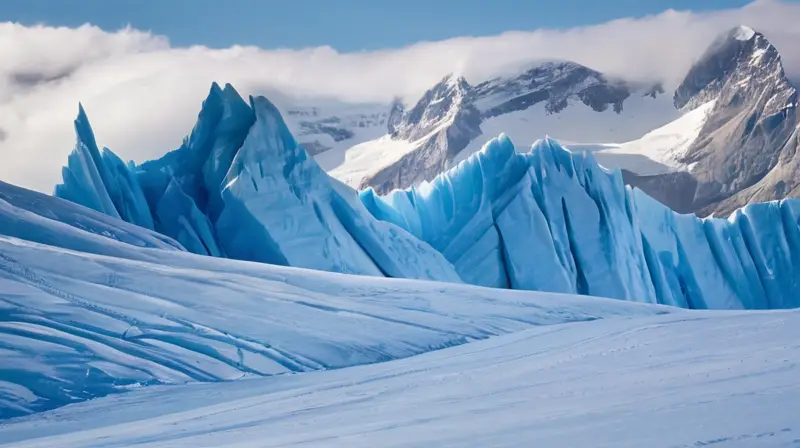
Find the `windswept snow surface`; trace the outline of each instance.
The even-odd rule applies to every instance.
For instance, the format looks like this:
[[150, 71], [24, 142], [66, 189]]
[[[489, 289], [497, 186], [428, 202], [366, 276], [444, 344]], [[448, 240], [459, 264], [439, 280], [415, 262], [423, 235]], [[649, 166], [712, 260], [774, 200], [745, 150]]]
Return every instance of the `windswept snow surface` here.
[[747, 41], [753, 38], [756, 33], [755, 30], [747, 26], [741, 25], [734, 29], [734, 35], [735, 39], [743, 41]]
[[[80, 253], [0, 235], [0, 418], [23, 415], [148, 385], [232, 380], [247, 376], [265, 376], [345, 367], [406, 357], [449, 346], [538, 326], [618, 316], [641, 316], [669, 312], [664, 308], [601, 299], [530, 292], [502, 291], [453, 284], [361, 277], [199, 256], [183, 252], [138, 248], [106, 238], [110, 252], [128, 249], [139, 254], [135, 260]], [[0, 426], [0, 442], [7, 439]]]
[[[125, 258], [138, 259], [142, 254], [136, 250], [137, 247], [156, 248], [175, 251], [184, 249], [180, 244], [171, 239], [153, 231], [140, 227], [68, 201], [11, 185], [0, 181], [0, 235], [9, 236], [74, 250]], [[127, 244], [111, 244], [114, 242], [121, 242]]]
[[800, 311], [778, 312], [683, 312], [663, 316], [608, 320], [542, 327], [395, 361], [339, 370], [224, 383], [148, 388], [121, 395], [111, 396], [12, 421], [0, 427], [0, 439], [10, 447], [213, 447], [345, 446], [350, 447], [507, 447], [530, 446], [555, 447], [792, 447], [800, 441], [800, 344]]

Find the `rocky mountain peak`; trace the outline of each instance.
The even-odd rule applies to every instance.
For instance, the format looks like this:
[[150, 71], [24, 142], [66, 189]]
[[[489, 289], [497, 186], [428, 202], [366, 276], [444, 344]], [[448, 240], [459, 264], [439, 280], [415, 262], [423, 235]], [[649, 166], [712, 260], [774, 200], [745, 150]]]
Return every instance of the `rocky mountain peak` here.
[[674, 103], [677, 108], [690, 110], [718, 97], [724, 86], [733, 78], [738, 78], [742, 82], [765, 70], [775, 75], [776, 79], [784, 78], [783, 69], [780, 62], [780, 56], [776, 48], [768, 41], [764, 35], [746, 26], [738, 26], [720, 35], [692, 67], [674, 94]]
[[428, 90], [418, 102], [409, 110], [405, 110], [399, 102], [394, 103], [390, 114], [388, 127], [389, 133], [395, 138], [401, 138], [414, 141], [426, 136], [442, 125], [453, 120], [457, 114], [463, 113], [462, 104], [464, 104], [471, 89], [470, 85], [463, 76], [449, 74]]
[[715, 40], [705, 54], [692, 68], [675, 94], [675, 105], [680, 108], [691, 109], [712, 100], [715, 101], [697, 138], [681, 161], [688, 165], [699, 183], [694, 200], [694, 210], [704, 209], [702, 213], [726, 213], [738, 206], [749, 202], [756, 188], [761, 195], [760, 200], [780, 199], [784, 196], [776, 186], [781, 182], [793, 184], [799, 179], [770, 178], [766, 176], [785, 160], [794, 156], [796, 150], [791, 138], [798, 125], [797, 108], [797, 92], [786, 77], [778, 50], [761, 33], [741, 25], [728, 31]]
[[577, 99], [598, 112], [605, 111], [610, 106], [618, 113], [622, 111], [623, 103], [630, 95], [632, 89], [625, 83], [607, 79], [603, 74], [577, 63], [569, 61], [549, 61], [533, 67], [514, 77], [500, 77], [476, 85], [472, 93], [473, 100], [486, 118], [526, 109], [535, 104], [544, 102], [546, 112], [551, 114], [560, 112], [567, 107], [570, 99]]

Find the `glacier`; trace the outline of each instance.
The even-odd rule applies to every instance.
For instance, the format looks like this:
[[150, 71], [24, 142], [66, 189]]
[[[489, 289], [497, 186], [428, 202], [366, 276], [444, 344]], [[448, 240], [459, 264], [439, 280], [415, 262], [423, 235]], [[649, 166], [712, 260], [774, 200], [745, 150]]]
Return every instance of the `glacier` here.
[[[776, 440], [787, 438], [796, 401], [797, 312], [688, 311], [680, 308], [763, 309], [799, 307], [800, 200], [748, 205], [724, 220], [676, 214], [642, 192], [625, 186], [619, 172], [606, 170], [589, 154], [571, 153], [547, 137], [522, 154], [504, 134], [488, 142], [483, 149], [430, 182], [381, 196], [370, 189], [358, 192], [326, 174], [296, 141], [273, 104], [263, 97], [241, 98], [231, 86], [213, 86], [190, 137], [163, 158], [137, 165], [99, 147], [82, 106], [75, 122], [77, 141], [52, 197], [0, 182], [0, 360], [0, 443], [24, 446], [74, 446], [309, 442], [370, 437], [370, 446], [401, 431], [420, 445], [481, 440], [491, 444], [519, 444], [520, 440], [585, 443], [600, 436], [612, 446], [618, 439], [619, 421], [641, 430], [630, 446], [643, 445], [690, 415], [704, 421], [703, 429], [673, 433], [673, 442], [703, 444], [733, 426], [748, 433], [723, 433], [749, 440], [776, 429]], [[473, 431], [446, 431], [468, 420]], [[740, 409], [766, 409], [757, 420]], [[300, 426], [310, 418], [319, 424], [310, 431]]]
[[725, 220], [677, 214], [640, 191], [626, 186], [619, 171], [604, 169], [590, 153], [571, 153], [550, 137], [537, 141], [528, 153], [519, 153], [505, 134], [489, 141], [481, 150], [429, 182], [380, 196], [371, 188], [358, 192], [327, 175], [295, 140], [276, 107], [264, 97], [251, 97], [248, 104], [230, 85], [213, 85], [202, 107], [196, 125], [181, 147], [152, 162], [124, 164], [110, 149], [99, 150], [82, 107], [75, 123], [78, 140], [53, 194], [110, 216], [165, 234], [191, 253], [351, 274], [467, 283], [480, 286], [578, 294], [699, 309], [760, 309], [800, 307], [800, 200], [794, 199], [745, 206]]
[[42, 244], [83, 252], [137, 260], [143, 259], [143, 252], [135, 249], [156, 249], [160, 252], [168, 251], [186, 252], [185, 248], [176, 241], [152, 230], [146, 229], [71, 202], [22, 188], [0, 181], [0, 235], [17, 238]]
[[354, 274], [461, 282], [448, 260], [428, 245], [389, 223], [375, 219], [358, 199], [356, 192], [331, 179], [296, 142], [276, 107], [264, 97], [251, 98], [248, 105], [229, 83], [223, 89], [214, 84], [202, 107], [196, 125], [181, 147], [156, 160], [139, 165], [125, 164], [107, 148], [100, 152], [82, 106], [75, 124], [78, 141], [63, 172], [63, 182], [55, 188], [54, 195], [128, 222], [154, 229], [174, 239], [191, 253]]
[[446, 255], [466, 282], [487, 286], [574, 293], [703, 309], [750, 309], [791, 308], [800, 306], [800, 263], [798, 257], [800, 250], [800, 200], [794, 199], [748, 205], [726, 220], [676, 213], [639, 190], [625, 186], [619, 170], [609, 171], [598, 164], [591, 153], [570, 153], [549, 137], [535, 143], [529, 153], [517, 153], [508, 137], [502, 135], [486, 144], [482, 150], [432, 181], [407, 190], [398, 190], [382, 197], [369, 188], [361, 192], [362, 200], [376, 217], [399, 225]]
[[[487, 288], [461, 284], [350, 275], [195, 255], [170, 238], [68, 201], [0, 183], [0, 390], [0, 443], [4, 446], [195, 446], [341, 443], [347, 445], [391, 445], [401, 440], [416, 446], [481, 444], [512, 447], [523, 443], [619, 446], [619, 428], [626, 430], [623, 446], [698, 446], [724, 439], [736, 442], [792, 443], [798, 405], [797, 368], [800, 352], [796, 343], [800, 314], [797, 310], [770, 312], [691, 311], [673, 307], [575, 295]], [[786, 252], [796, 233], [757, 238], [762, 256], [741, 270], [759, 283], [759, 269], [770, 269], [778, 278], [793, 262]], [[760, 228], [770, 220], [792, 216], [766, 203], [750, 215], [749, 228]], [[741, 232], [726, 249], [747, 251], [748, 232]], [[669, 431], [688, 420], [702, 422], [683, 431]], [[525, 205], [508, 216], [515, 219], [532, 210]], [[731, 271], [748, 287], [752, 287], [738, 271]], [[780, 282], [769, 288], [780, 297]]]
[[[307, 440], [335, 431], [334, 437], [347, 437], [338, 410], [364, 409], [350, 420], [362, 432], [377, 424], [392, 427], [399, 421], [421, 430], [417, 443], [431, 445], [441, 431], [436, 415], [485, 416], [512, 423], [505, 439], [511, 443], [545, 433], [526, 431], [536, 410], [509, 406], [510, 402], [564, 407], [563, 419], [586, 414], [587, 405], [616, 429], [605, 436], [618, 436], [619, 421], [645, 413], [651, 422], [684, 421], [689, 410], [699, 418], [708, 415], [706, 402], [717, 403], [714, 424], [678, 437], [675, 441], [708, 440], [733, 421], [752, 431], [767, 431], [771, 424], [788, 424], [793, 414], [774, 410], [794, 406], [796, 344], [797, 312], [710, 312], [577, 295], [495, 289], [462, 284], [348, 275], [195, 255], [168, 237], [68, 201], [0, 183], [0, 360], [0, 443], [18, 446], [157, 445], [189, 436], [184, 442], [196, 446], [198, 431], [219, 444], [233, 426], [242, 430], [231, 443]], [[775, 272], [791, 260], [780, 258], [780, 239], [761, 239], [765, 265]], [[296, 422], [307, 417], [308, 398], [327, 423], [316, 432], [297, 431]], [[570, 427], [552, 437], [570, 434], [584, 442], [598, 433]], [[426, 412], [420, 427], [400, 416], [411, 415], [403, 403]], [[738, 409], [767, 409], [758, 421]], [[663, 400], [652, 406], [627, 407], [625, 403], [651, 404], [657, 396]], [[453, 403], [472, 403], [462, 412], [454, 412]], [[461, 437], [490, 437], [478, 429]], [[274, 422], [285, 422], [296, 427], [287, 432]], [[664, 411], [680, 405], [679, 417]], [[650, 426], [634, 440], [651, 433], [658, 428]], [[548, 416], [539, 424], [553, 428]], [[695, 363], [688, 377], [686, 364]]]

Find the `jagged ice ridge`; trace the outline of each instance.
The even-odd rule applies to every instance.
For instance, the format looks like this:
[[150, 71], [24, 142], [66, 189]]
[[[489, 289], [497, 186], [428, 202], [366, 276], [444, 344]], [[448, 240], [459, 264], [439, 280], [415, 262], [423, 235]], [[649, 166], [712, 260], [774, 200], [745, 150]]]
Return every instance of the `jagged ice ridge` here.
[[516, 153], [512, 142], [503, 135], [487, 143], [482, 150], [430, 182], [379, 197], [371, 188], [358, 193], [328, 176], [293, 138], [277, 109], [264, 97], [251, 98], [248, 105], [229, 84], [223, 90], [214, 84], [190, 136], [180, 148], [144, 165], [125, 164], [107, 148], [100, 152], [82, 108], [76, 121], [78, 141], [54, 195], [168, 235], [194, 253], [345, 273], [458, 282], [503, 288], [574, 293], [692, 308], [784, 308], [800, 306], [800, 199], [748, 205], [725, 220], [677, 214], [638, 190], [626, 187], [619, 172], [603, 169], [589, 153], [573, 154], [548, 137], [535, 143], [529, 153]]
[[441, 254], [391, 224], [374, 219], [359, 201], [355, 192], [327, 176], [296, 142], [276, 108], [265, 97], [252, 98], [249, 106], [229, 84], [222, 90], [215, 84], [204, 103], [195, 128], [181, 147], [160, 159], [137, 166], [123, 164], [109, 149], [99, 150], [82, 107], [75, 123], [78, 142], [63, 173], [63, 183], [55, 188], [55, 195], [136, 224], [156, 230], [177, 240], [188, 250], [198, 254], [356, 274], [459, 282], [458, 275]]

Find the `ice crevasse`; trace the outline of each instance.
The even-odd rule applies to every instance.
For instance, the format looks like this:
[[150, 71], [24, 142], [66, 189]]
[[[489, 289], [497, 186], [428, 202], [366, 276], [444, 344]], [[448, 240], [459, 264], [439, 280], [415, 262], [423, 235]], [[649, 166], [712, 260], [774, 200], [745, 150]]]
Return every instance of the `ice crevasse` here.
[[108, 149], [99, 150], [83, 109], [75, 122], [78, 141], [54, 195], [174, 238], [190, 251], [206, 255], [355, 274], [460, 282], [491, 287], [573, 293], [694, 308], [735, 309], [800, 307], [800, 199], [748, 205], [724, 220], [677, 214], [640, 191], [625, 186], [619, 172], [606, 170], [588, 153], [570, 153], [549, 137], [536, 142], [528, 153], [519, 153], [504, 134], [488, 142], [481, 150], [432, 181], [380, 196], [370, 189], [357, 192], [327, 175], [294, 139], [276, 107], [263, 96], [244, 101], [229, 84], [222, 89], [214, 83], [192, 131], [181, 147], [159, 159], [138, 165], [123, 162]]

